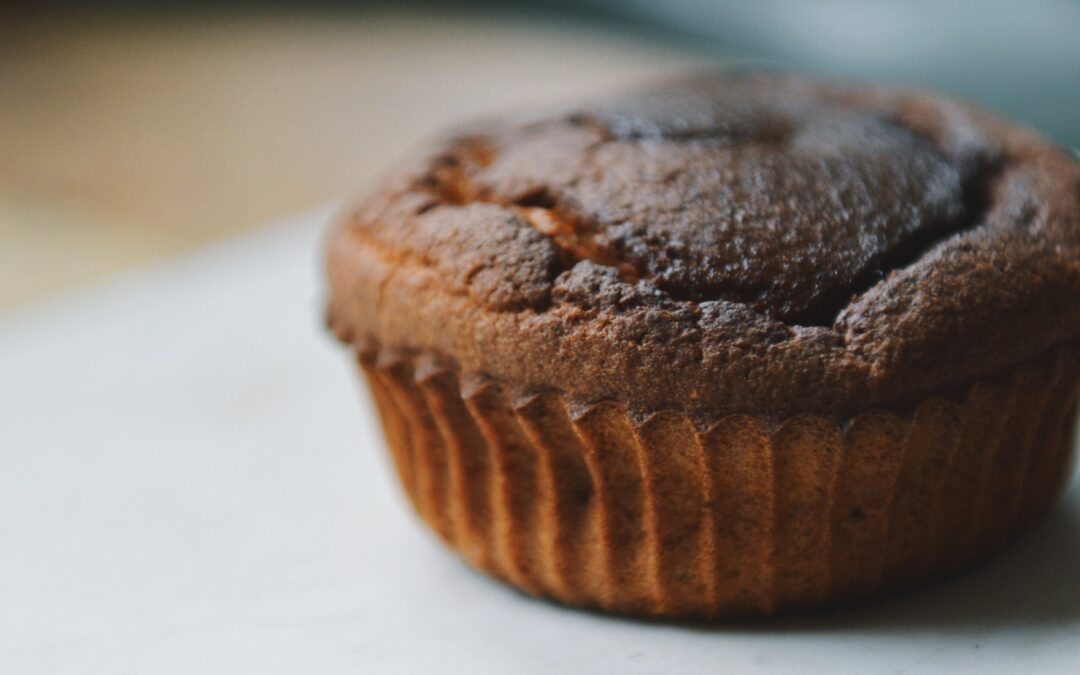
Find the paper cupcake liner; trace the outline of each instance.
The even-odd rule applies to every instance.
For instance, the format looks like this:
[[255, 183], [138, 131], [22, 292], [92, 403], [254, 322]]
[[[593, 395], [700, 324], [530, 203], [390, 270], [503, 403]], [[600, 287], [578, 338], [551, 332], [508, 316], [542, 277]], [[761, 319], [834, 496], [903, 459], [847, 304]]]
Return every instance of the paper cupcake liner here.
[[498, 381], [462, 376], [433, 357], [367, 347], [357, 348], [405, 491], [423, 521], [473, 565], [531, 594], [615, 612], [662, 617], [710, 617], [767, 614], [784, 609], [855, 601], [969, 566], [1039, 520], [1063, 489], [1072, 455], [1072, 431], [1080, 382], [1080, 350], [1073, 344], [1018, 366], [1003, 378], [975, 382], [960, 396], [931, 396], [901, 411], [869, 410], [842, 423], [806, 413], [776, 424], [746, 415], [728, 415], [703, 430], [678, 411], [661, 412], [639, 421], [613, 401], [572, 410], [564, 396], [553, 392], [513, 401]]

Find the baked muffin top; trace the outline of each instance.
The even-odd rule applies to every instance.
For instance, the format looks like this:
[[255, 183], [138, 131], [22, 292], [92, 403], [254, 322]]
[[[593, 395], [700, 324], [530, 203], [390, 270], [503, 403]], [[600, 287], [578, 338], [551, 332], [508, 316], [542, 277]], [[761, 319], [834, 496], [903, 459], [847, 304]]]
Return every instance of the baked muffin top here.
[[740, 412], [780, 418], [801, 411], [844, 416], [877, 405], [894, 405], [989, 375], [1080, 335], [1080, 165], [1034, 134], [959, 103], [921, 93], [875, 88], [853, 88], [769, 74], [712, 74], [669, 83], [542, 117], [487, 123], [452, 135], [392, 175], [374, 195], [344, 212], [329, 244], [330, 324], [346, 341], [372, 340], [387, 349], [427, 351], [470, 374], [489, 375], [523, 393], [558, 388], [580, 403], [612, 398], [640, 414], [675, 407], [702, 419]]

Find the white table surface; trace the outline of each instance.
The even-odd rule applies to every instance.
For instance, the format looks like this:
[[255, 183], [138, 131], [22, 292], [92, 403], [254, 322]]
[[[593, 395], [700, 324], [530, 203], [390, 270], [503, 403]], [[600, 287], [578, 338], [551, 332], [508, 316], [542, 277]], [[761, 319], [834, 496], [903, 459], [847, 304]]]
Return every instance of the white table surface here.
[[908, 673], [1078, 672], [1080, 665], [1080, 495], [1075, 488], [1043, 528], [989, 566], [956, 581], [868, 609], [712, 627], [651, 624], [570, 610], [524, 597], [467, 569], [431, 539], [408, 510], [392, 476], [369, 406], [348, 357], [323, 331], [316, 246], [325, 210], [211, 251], [0, 320], [0, 674], [104, 673], [469, 673]]

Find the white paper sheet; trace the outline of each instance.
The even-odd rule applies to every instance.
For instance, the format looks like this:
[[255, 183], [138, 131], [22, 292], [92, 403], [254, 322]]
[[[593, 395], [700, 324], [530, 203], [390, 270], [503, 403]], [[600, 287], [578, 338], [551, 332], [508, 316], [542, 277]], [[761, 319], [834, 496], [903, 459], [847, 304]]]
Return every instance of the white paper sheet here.
[[986, 568], [961, 579], [868, 609], [711, 627], [652, 624], [570, 610], [524, 597], [469, 570], [425, 533], [398, 493], [370, 408], [347, 356], [322, 329], [317, 242], [325, 210], [248, 239], [0, 321], [0, 674], [466, 673], [472, 675], [519, 673], [937, 673], [1076, 672], [1080, 667], [1080, 498], [1075, 489], [1043, 528]]

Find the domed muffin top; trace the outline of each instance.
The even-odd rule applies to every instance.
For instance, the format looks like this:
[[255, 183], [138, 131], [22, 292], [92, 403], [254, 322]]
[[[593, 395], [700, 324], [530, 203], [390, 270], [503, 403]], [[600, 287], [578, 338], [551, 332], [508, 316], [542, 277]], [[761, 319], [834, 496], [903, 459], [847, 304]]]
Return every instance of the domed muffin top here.
[[1080, 166], [1034, 135], [955, 102], [908, 92], [842, 87], [775, 75], [729, 74], [686, 79], [543, 117], [480, 125], [452, 136], [390, 178], [377, 193], [345, 214], [330, 245], [331, 321], [343, 338], [373, 340], [388, 348], [431, 350], [471, 372], [487, 374], [527, 390], [556, 387], [584, 401], [613, 397], [644, 413], [672, 406], [696, 410], [704, 417], [731, 412], [782, 415], [802, 410], [838, 414], [881, 403], [893, 403], [1003, 368], [1080, 334]]

